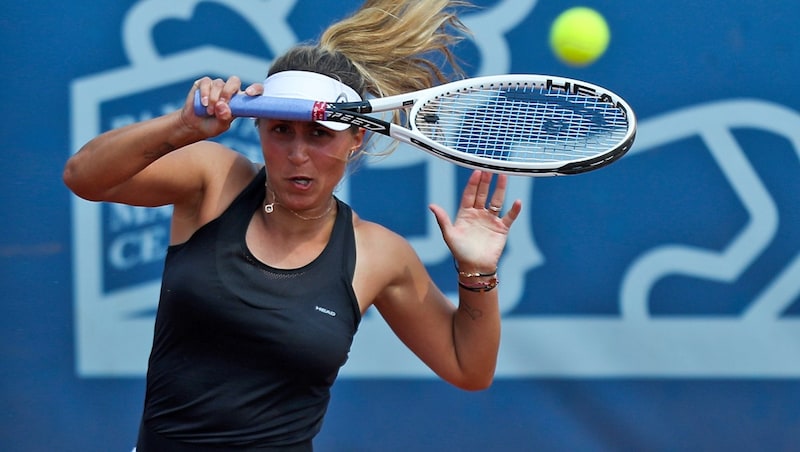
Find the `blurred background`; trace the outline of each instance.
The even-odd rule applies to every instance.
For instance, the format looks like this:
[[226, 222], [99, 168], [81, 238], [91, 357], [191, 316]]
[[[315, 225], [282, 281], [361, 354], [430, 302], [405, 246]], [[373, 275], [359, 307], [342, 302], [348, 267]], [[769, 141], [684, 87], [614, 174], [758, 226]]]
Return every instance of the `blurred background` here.
[[[439, 381], [399, 344], [374, 311], [364, 317], [349, 360], [334, 388], [328, 416], [315, 445], [321, 451], [795, 450], [800, 440], [800, 158], [798, 2], [770, 0], [642, 1], [485, 0], [462, 16], [475, 35], [457, 47], [468, 74], [547, 73], [589, 81], [617, 92], [633, 106], [640, 123], [634, 148], [616, 164], [582, 176], [545, 179], [513, 178], [510, 196], [524, 200], [524, 210], [513, 231], [500, 270], [504, 328], [496, 381], [489, 390], [468, 394]], [[0, 449], [7, 451], [129, 451], [134, 444], [142, 405], [145, 374], [170, 211], [90, 203], [73, 197], [60, 180], [68, 156], [99, 132], [165, 113], [180, 105], [192, 81], [203, 75], [238, 75], [248, 82], [261, 81], [272, 59], [296, 43], [316, 38], [327, 25], [358, 8], [359, 1], [285, 0], [154, 0], [103, 2], [5, 2], [0, 17], [0, 68], [6, 81], [0, 176], [0, 310]], [[403, 147], [389, 158], [365, 166], [345, 181], [337, 192], [365, 218], [382, 223], [409, 238], [439, 284], [451, 294], [456, 290], [451, 260], [426, 204], [435, 202], [453, 211], [468, 172]], [[557, 59], [547, 44], [550, 25], [563, 10], [580, 5], [598, 10], [607, 20], [612, 36], [606, 53], [589, 66], [570, 66]], [[257, 160], [261, 154], [251, 121], [240, 121], [220, 140]]]

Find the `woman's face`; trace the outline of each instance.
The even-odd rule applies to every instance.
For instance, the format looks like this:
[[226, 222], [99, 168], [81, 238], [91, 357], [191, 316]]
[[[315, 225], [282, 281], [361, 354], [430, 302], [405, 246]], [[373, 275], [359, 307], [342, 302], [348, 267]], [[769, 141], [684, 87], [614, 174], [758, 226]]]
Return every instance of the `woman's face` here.
[[363, 129], [354, 132], [350, 130], [334, 131], [314, 122], [275, 120], [261, 119], [259, 123], [259, 133], [268, 175], [269, 186], [283, 205], [295, 211], [314, 209], [322, 203], [328, 203], [332, 192], [344, 175], [349, 156], [362, 145], [365, 133]]

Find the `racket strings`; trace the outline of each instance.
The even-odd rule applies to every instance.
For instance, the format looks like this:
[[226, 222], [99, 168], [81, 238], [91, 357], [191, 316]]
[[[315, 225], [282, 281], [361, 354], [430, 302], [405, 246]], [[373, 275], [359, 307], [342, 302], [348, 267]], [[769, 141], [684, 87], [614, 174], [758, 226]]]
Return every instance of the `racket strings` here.
[[418, 130], [430, 138], [456, 151], [492, 159], [515, 163], [560, 162], [586, 159], [617, 147], [627, 134], [628, 122], [625, 113], [611, 103], [593, 96], [570, 93], [560, 88], [548, 89], [526, 85], [509, 85], [489, 88], [480, 87], [461, 90], [432, 99], [419, 109], [414, 122]]

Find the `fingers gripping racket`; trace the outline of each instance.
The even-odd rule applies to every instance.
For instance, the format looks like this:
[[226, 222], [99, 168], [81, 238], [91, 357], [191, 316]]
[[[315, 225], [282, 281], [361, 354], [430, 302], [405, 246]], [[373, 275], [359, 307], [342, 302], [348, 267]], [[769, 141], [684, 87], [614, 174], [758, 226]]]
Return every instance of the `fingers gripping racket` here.
[[[636, 118], [630, 106], [619, 96], [599, 86], [567, 78], [539, 75], [502, 75], [472, 78], [446, 84], [411, 93], [350, 103], [331, 103], [309, 100], [258, 96], [236, 95], [231, 99], [230, 106], [234, 116], [304, 121], [336, 121], [364, 128], [414, 146], [453, 163], [466, 167], [498, 173], [534, 176], [544, 176], [577, 174], [603, 167], [624, 155], [632, 146], [636, 130]], [[407, 127], [384, 121], [368, 114], [399, 109], [409, 110]], [[195, 112], [199, 117], [207, 114], [197, 94], [195, 101]]]

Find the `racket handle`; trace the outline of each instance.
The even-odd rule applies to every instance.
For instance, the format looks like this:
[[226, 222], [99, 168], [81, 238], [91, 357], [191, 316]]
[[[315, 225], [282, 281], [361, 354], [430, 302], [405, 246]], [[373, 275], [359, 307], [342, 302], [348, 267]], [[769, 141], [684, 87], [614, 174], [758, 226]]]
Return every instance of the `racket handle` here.
[[[268, 118], [295, 121], [312, 121], [315, 101], [302, 99], [282, 98], [262, 96], [249, 96], [245, 94], [237, 94], [232, 97], [229, 104], [234, 117]], [[197, 116], [205, 117], [209, 115], [200, 100], [199, 90], [195, 93], [194, 106], [194, 111]]]

